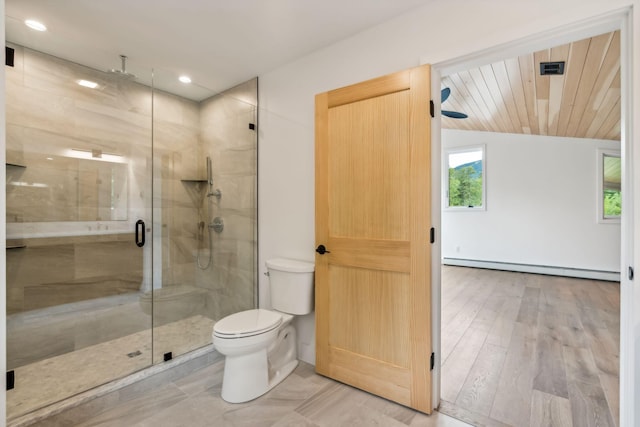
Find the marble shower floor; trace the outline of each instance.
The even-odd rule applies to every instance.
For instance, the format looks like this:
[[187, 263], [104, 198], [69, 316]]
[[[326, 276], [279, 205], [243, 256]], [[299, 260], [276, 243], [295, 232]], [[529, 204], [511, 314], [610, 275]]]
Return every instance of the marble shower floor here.
[[232, 427], [250, 426], [255, 427], [315, 427], [366, 426], [397, 427], [469, 427], [470, 425], [437, 412], [428, 416], [359, 390], [315, 374], [313, 366], [302, 362], [290, 376], [268, 393], [253, 401], [242, 404], [229, 404], [220, 398], [224, 360], [220, 361], [173, 381], [149, 381], [144, 387], [139, 385], [133, 390], [122, 393], [114, 405], [94, 405], [87, 409], [79, 408], [62, 413], [34, 424], [36, 426], [120, 427], [124, 426], [137, 427]]
[[210, 344], [213, 320], [197, 315], [152, 329], [155, 341], [152, 351], [151, 330], [146, 330], [19, 367], [15, 369], [16, 387], [7, 392], [7, 403], [6, 407], [8, 420], [77, 394], [81, 392], [125, 376], [150, 366], [163, 360], [164, 353], [170, 351], [175, 355], [182, 354], [195, 348]]

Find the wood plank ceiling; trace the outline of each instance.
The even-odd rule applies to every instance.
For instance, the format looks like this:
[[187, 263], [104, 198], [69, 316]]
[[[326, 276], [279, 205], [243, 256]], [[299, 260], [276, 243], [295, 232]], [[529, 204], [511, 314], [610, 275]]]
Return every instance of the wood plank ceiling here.
[[[442, 86], [451, 88], [451, 95], [442, 105], [443, 110], [459, 111], [468, 114], [468, 119], [454, 119], [442, 116], [442, 128], [453, 129], [615, 140], [620, 140], [620, 37], [619, 30], [587, 39], [513, 58], [443, 77]], [[540, 75], [540, 62], [565, 61], [565, 71], [563, 75]]]

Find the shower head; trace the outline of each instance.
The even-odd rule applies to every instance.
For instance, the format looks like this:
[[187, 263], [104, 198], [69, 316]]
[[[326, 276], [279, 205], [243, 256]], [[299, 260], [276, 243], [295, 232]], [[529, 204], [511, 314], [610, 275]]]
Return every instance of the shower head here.
[[121, 61], [121, 69], [109, 69], [108, 72], [111, 73], [116, 74], [123, 77], [129, 78], [133, 78], [137, 77], [134, 74], [127, 72], [126, 68], [126, 64], [127, 56], [123, 55], [120, 55]]

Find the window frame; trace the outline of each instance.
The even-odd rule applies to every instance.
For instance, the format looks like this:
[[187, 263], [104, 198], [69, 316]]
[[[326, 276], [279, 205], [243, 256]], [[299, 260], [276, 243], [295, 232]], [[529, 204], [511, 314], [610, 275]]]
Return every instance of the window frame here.
[[596, 175], [597, 185], [596, 201], [597, 209], [597, 223], [602, 224], [621, 224], [621, 216], [612, 216], [606, 217], [604, 213], [604, 157], [616, 157], [621, 159], [621, 151], [612, 149], [597, 149], [597, 171]]
[[[487, 155], [486, 144], [479, 144], [477, 145], [450, 147], [443, 150], [443, 180], [444, 187], [442, 193], [443, 198], [442, 202], [443, 210], [448, 211], [469, 212], [486, 211], [487, 199], [486, 194], [487, 172]], [[452, 154], [464, 153], [474, 151], [482, 151], [482, 205], [470, 207], [462, 206], [449, 206], [449, 156]]]

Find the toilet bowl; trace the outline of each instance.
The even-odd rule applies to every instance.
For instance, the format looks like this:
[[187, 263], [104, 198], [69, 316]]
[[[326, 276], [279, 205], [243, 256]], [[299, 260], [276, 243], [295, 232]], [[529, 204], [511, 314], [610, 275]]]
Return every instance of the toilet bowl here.
[[[226, 357], [223, 378], [222, 398], [227, 402], [240, 403], [255, 399], [274, 387], [293, 371], [298, 363], [297, 359], [295, 330], [290, 324], [293, 316], [262, 309], [256, 309], [233, 314], [216, 323], [213, 336], [213, 347]], [[243, 325], [242, 332], [233, 333], [237, 330], [236, 325]], [[247, 327], [248, 322], [256, 326]]]
[[288, 376], [298, 364], [297, 355], [296, 331], [292, 324], [294, 315], [310, 313], [313, 309], [313, 281], [314, 263], [280, 258], [266, 261], [270, 280], [273, 310], [253, 309], [233, 314], [222, 319], [214, 325], [212, 336], [214, 348], [225, 357], [225, 363], [221, 396], [226, 402], [239, 403], [255, 399], [273, 388]]

